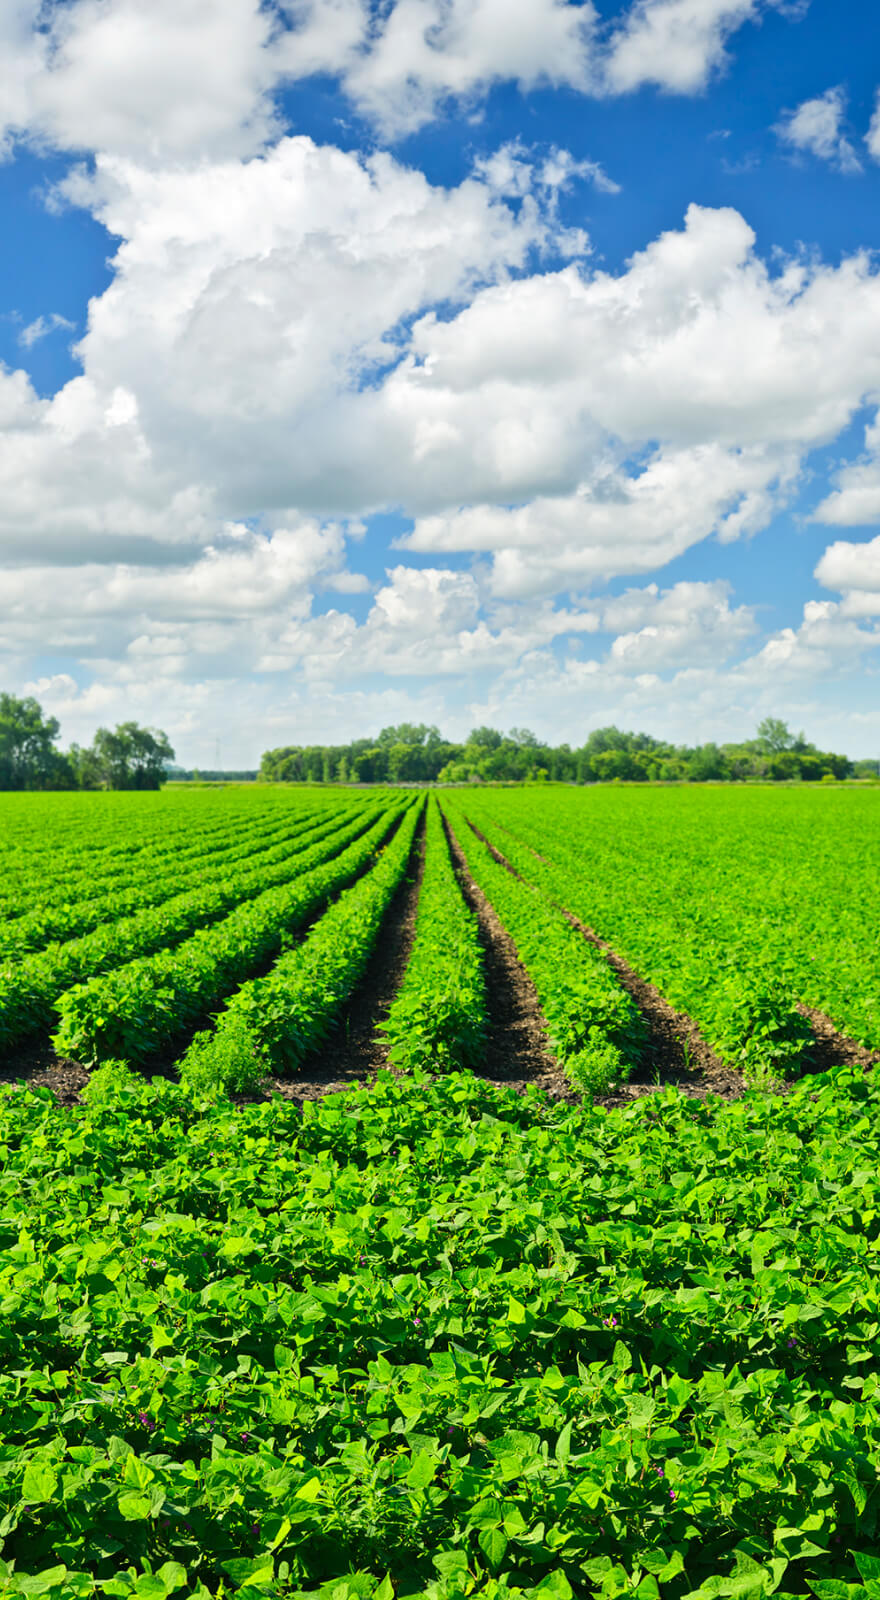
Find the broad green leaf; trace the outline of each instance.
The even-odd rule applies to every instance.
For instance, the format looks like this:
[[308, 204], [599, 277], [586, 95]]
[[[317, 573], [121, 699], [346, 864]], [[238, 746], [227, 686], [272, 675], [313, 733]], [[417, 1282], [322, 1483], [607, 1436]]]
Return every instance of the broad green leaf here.
[[508, 1540], [501, 1528], [485, 1528], [479, 1535], [478, 1542], [490, 1565], [494, 1568], [500, 1566], [508, 1547]]
[[58, 1486], [58, 1476], [53, 1466], [46, 1461], [31, 1459], [26, 1467], [22, 1484], [22, 1498], [25, 1503], [39, 1504], [49, 1501], [54, 1497]]

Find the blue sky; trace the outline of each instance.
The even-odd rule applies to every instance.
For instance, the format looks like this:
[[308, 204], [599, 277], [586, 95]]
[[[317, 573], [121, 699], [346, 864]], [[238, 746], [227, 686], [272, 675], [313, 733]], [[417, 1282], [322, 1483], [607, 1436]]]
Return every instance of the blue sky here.
[[608, 721], [687, 741], [747, 736], [764, 714], [782, 715], [826, 746], [875, 756], [880, 748], [880, 256], [880, 53], [872, 8], [855, 0], [639, 0], [593, 7], [559, 0], [306, 0], [261, 7], [257, 0], [71, 0], [45, 8], [29, 0], [0, 22], [4, 252], [0, 280], [0, 682], [39, 698], [72, 740], [128, 716], [166, 728], [183, 762], [253, 764], [270, 744], [351, 738], [404, 718], [435, 722], [454, 736], [485, 720], [576, 743]]

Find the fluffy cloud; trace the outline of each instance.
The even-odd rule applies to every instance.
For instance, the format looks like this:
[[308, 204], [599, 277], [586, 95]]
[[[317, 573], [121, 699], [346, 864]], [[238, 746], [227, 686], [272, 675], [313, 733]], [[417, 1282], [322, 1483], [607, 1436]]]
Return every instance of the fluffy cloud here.
[[865, 429], [865, 450], [860, 459], [842, 468], [836, 475], [836, 488], [823, 500], [814, 513], [814, 520], [832, 525], [849, 526], [880, 522], [880, 412]]
[[204, 656], [222, 660], [224, 672], [237, 661], [242, 670], [253, 666], [271, 639], [294, 619], [309, 619], [316, 589], [356, 592], [370, 588], [365, 578], [346, 568], [346, 529], [297, 519], [265, 536], [244, 526], [228, 525], [217, 544], [209, 546], [194, 559], [162, 567], [121, 563], [67, 567], [60, 582], [58, 567], [33, 564], [7, 568], [3, 586], [3, 652], [23, 657], [52, 642], [53, 650], [72, 649], [85, 661], [125, 660], [127, 654], [181, 655], [189, 658], [188, 676], [204, 671]]
[[871, 540], [861, 543], [838, 541], [827, 548], [815, 569], [815, 576], [825, 587], [842, 593], [844, 597], [840, 607], [841, 613], [848, 616], [880, 616], [880, 535]]
[[611, 664], [620, 670], [638, 673], [681, 670], [700, 664], [719, 664], [730, 657], [756, 629], [752, 608], [743, 606], [730, 609], [730, 586], [721, 582], [681, 582], [661, 593], [655, 583], [642, 590], [630, 590], [603, 608], [603, 628], [627, 627], [614, 638], [610, 653]]
[[612, 38], [604, 75], [609, 92], [628, 92], [650, 82], [668, 91], [690, 94], [703, 90], [711, 74], [725, 62], [724, 46], [728, 35], [759, 13], [758, 0], [637, 0]]
[[804, 605], [803, 619], [798, 628], [786, 627], [771, 637], [757, 654], [742, 666], [742, 675], [761, 683], [801, 677], [816, 684], [832, 677], [850, 675], [866, 653], [880, 646], [880, 627], [863, 628], [836, 601], [809, 601]]
[[[554, 228], [553, 185], [543, 169], [508, 153], [508, 182], [531, 186], [513, 207], [498, 193], [499, 175], [444, 190], [383, 155], [366, 160], [295, 137], [255, 160], [160, 172], [109, 158], [67, 182], [67, 197], [89, 205], [120, 242], [112, 284], [90, 307], [88, 330], [78, 349], [86, 370], [50, 401], [38, 400], [23, 375], [0, 375], [0, 540], [11, 555], [106, 556], [121, 537], [117, 557], [168, 562], [170, 549], [210, 544], [225, 521], [284, 512], [346, 518], [397, 505], [417, 517], [411, 549], [491, 551], [497, 596], [577, 586], [594, 576], [645, 571], [716, 531], [726, 539], [761, 528], [790, 488], [802, 453], [834, 437], [880, 381], [880, 280], [866, 256], [834, 266], [794, 261], [773, 277], [755, 252], [753, 232], [735, 211], [690, 207], [683, 230], [664, 233], [615, 275], [575, 267], [528, 273], [536, 251], [571, 242]], [[433, 306], [461, 305], [441, 320]]]
[[357, 512], [401, 492], [386, 476], [389, 457], [411, 458], [406, 426], [377, 417], [382, 374], [406, 349], [406, 320], [438, 301], [466, 299], [479, 283], [523, 268], [531, 251], [547, 244], [553, 226], [544, 201], [526, 195], [515, 212], [484, 183], [472, 179], [448, 191], [381, 155], [366, 161], [298, 138], [283, 140], [265, 158], [160, 172], [105, 157], [92, 177], [76, 173], [66, 184], [67, 197], [89, 205], [121, 243], [110, 288], [91, 303], [88, 330], [78, 349], [86, 371], [49, 401], [38, 401], [23, 374], [0, 374], [0, 545], [16, 556], [77, 550], [78, 560], [108, 552], [115, 537], [129, 539], [131, 559], [144, 558], [137, 542], [205, 544], [222, 520], [290, 506]]
[[11, 8], [18, 24], [14, 41], [18, 88], [14, 98], [3, 105], [8, 131], [27, 133], [55, 148], [69, 150], [105, 150], [158, 160], [247, 153], [260, 148], [275, 127], [270, 94], [278, 79], [270, 48], [275, 31], [270, 13], [254, 0], [152, 0], [148, 9], [134, 0], [82, 0], [43, 7], [30, 0]]
[[838, 168], [841, 172], [853, 174], [863, 170], [853, 147], [842, 130], [845, 118], [846, 98], [841, 86], [829, 88], [823, 95], [807, 100], [783, 118], [776, 128], [779, 139], [796, 151], [810, 153]]
[[412, 132], [439, 114], [450, 101], [472, 107], [496, 82], [515, 82], [524, 92], [541, 85], [559, 85], [590, 95], [622, 94], [649, 82], [676, 93], [696, 93], [723, 62], [726, 37], [762, 10], [761, 0], [636, 0], [615, 29], [603, 28], [591, 0], [518, 0], [513, 8], [504, 0], [394, 0], [386, 6], [359, 0], [153, 0], [149, 8], [132, 0], [18, 0], [0, 20], [0, 88], [4, 89], [0, 148], [19, 135], [64, 150], [99, 151], [157, 162], [252, 154], [279, 130], [275, 100], [281, 88], [317, 73], [334, 75], [359, 112], [390, 138]]
[[420, 551], [475, 551], [492, 553], [491, 592], [512, 598], [579, 586], [625, 573], [648, 571], [663, 565], [715, 531], [725, 540], [756, 529], [768, 520], [794, 472], [796, 457], [757, 446], [740, 451], [726, 450], [712, 443], [686, 448], [657, 451], [638, 474], [630, 475], [608, 463], [570, 496], [539, 497], [515, 509], [484, 505], [445, 515], [418, 519], [412, 534], [399, 541], [404, 548]]

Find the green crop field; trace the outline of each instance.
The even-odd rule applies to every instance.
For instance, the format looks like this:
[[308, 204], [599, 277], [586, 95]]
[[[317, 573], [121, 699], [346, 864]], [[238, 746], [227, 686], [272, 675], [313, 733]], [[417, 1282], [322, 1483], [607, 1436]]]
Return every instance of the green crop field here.
[[671, 1600], [813, 1595], [819, 1600], [880, 1600], [880, 1076], [880, 791], [854, 789], [535, 787], [517, 789], [247, 788], [0, 797], [0, 1595], [325, 1598], [331, 1600], [618, 1597]]

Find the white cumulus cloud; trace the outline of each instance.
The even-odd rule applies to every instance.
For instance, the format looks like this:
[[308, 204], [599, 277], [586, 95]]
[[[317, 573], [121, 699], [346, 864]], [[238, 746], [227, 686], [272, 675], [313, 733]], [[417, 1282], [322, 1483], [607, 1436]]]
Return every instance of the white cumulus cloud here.
[[808, 152], [836, 167], [843, 173], [854, 174], [862, 171], [862, 166], [851, 143], [844, 134], [846, 97], [841, 86], [835, 86], [818, 96], [804, 101], [793, 111], [786, 113], [775, 129], [781, 141], [798, 152]]

